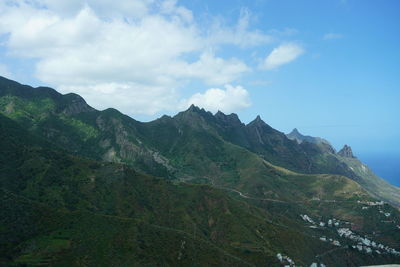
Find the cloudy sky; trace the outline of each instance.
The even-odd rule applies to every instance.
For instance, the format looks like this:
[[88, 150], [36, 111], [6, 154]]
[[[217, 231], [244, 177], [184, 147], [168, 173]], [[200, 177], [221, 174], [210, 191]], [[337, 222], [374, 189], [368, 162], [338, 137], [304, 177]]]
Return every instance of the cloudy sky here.
[[328, 138], [338, 148], [347, 142], [360, 153], [371, 151], [400, 152], [400, 50], [400, 2], [396, 0], [222, 0], [115, 0], [0, 0], [0, 75], [34, 86], [48, 85], [63, 93], [74, 92], [83, 96], [89, 104], [99, 109], [113, 107], [137, 119], [147, 121], [166, 113], [172, 115], [193, 103], [213, 112], [236, 112], [247, 123], [259, 114], [270, 125], [284, 132], [296, 127], [303, 133]]

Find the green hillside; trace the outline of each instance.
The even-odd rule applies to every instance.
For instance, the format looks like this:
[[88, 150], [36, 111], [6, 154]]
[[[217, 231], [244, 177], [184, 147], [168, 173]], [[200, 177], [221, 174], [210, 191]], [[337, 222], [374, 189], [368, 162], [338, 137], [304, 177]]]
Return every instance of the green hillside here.
[[[91, 108], [77, 95], [62, 95], [49, 88], [32, 88], [1, 78], [0, 88], [0, 161], [1, 213], [0, 220], [1, 260], [3, 264], [25, 265], [107, 266], [180, 265], [279, 266], [289, 263], [287, 258], [278, 259], [277, 254], [289, 256], [297, 265], [308, 266], [313, 262], [322, 262], [330, 266], [355, 266], [378, 263], [392, 263], [398, 261], [400, 255], [399, 212], [390, 205], [379, 202], [363, 188], [364, 184], [334, 172], [323, 174], [307, 174], [283, 168], [293, 159], [292, 149], [302, 151], [303, 147], [279, 134], [259, 119], [248, 126], [243, 126], [234, 115], [212, 114], [193, 106], [188, 110], [173, 117], [166, 116], [149, 123], [138, 122], [112, 109], [97, 111]], [[249, 144], [256, 143], [247, 131], [264, 131], [258, 151]], [[317, 154], [318, 148], [308, 146], [320, 159], [320, 166], [336, 168], [332, 160], [323, 161], [327, 154]], [[340, 229], [347, 229], [353, 233], [353, 239], [343, 234]], [[341, 162], [342, 169], [351, 170], [349, 163]], [[271, 154], [263, 153], [272, 147]], [[383, 247], [372, 245], [371, 240]], [[342, 160], [334, 155], [336, 162]]]
[[369, 193], [377, 198], [381, 199], [394, 205], [400, 208], [400, 188], [392, 185], [387, 182], [373, 173], [371, 169], [370, 169], [356, 158], [352, 158], [346, 157], [338, 156], [336, 157], [347, 165], [356, 173], [358, 177], [357, 182], [365, 188]]
[[[3, 78], [0, 81], [0, 112], [22, 124], [33, 132], [46, 138], [54, 143], [71, 151], [94, 159], [117, 162], [124, 162], [153, 175], [173, 178], [175, 170], [181, 171], [181, 166], [174, 166], [174, 157], [178, 155], [176, 149], [184, 149], [176, 145], [191, 142], [199, 142], [203, 147], [207, 146], [212, 147], [215, 142], [223, 141], [240, 146], [261, 156], [274, 164], [297, 171], [305, 173], [333, 173], [351, 177], [353, 174], [345, 164], [341, 164], [335, 157], [326, 157], [322, 160], [318, 157], [321, 153], [320, 148], [314, 144], [303, 145], [288, 139], [284, 134], [270, 127], [258, 117], [257, 119], [247, 125], [242, 124], [237, 116], [218, 113], [214, 116], [210, 113], [193, 106], [186, 111], [178, 114], [172, 118], [167, 116], [148, 123], [140, 123], [112, 109], [98, 111], [88, 106], [82, 98], [75, 94], [62, 95], [49, 88], [35, 88], [24, 86]], [[211, 150], [206, 152], [210, 156], [216, 154]]]
[[388, 202], [400, 208], [400, 188], [392, 185], [387, 182], [373, 173], [374, 172], [354, 156], [350, 146], [345, 145], [337, 154], [328, 141], [317, 137], [305, 136], [299, 133], [297, 129], [296, 129], [286, 136], [306, 146], [310, 146], [310, 143], [314, 143], [326, 148], [320, 152], [315, 154], [314, 161], [319, 161], [325, 164], [332, 161], [327, 161], [326, 158], [334, 158], [353, 173], [347, 177], [350, 177], [358, 183], [373, 196]]
[[[239, 265], [245, 265], [247, 261], [254, 263], [264, 261], [272, 264], [277, 263], [275, 253], [281, 246], [267, 242], [259, 236], [282, 236], [290, 234], [291, 238], [302, 240], [310, 238], [295, 230], [289, 231], [266, 220], [270, 215], [259, 209], [250, 207], [241, 201], [233, 200], [222, 191], [205, 186], [173, 184], [164, 179], [153, 178], [136, 172], [123, 165], [90, 161], [59, 151], [43, 148], [35, 140], [39, 139], [26, 134], [19, 126], [1, 116], [1, 145], [3, 149], [0, 174], [2, 202], [1, 231], [3, 244], [2, 258], [4, 262], [25, 263], [29, 264], [44, 263], [77, 264], [82, 252], [82, 260], [92, 266], [100, 263], [105, 266], [110, 262], [127, 262], [139, 265], [152, 263], [172, 265], [181, 256], [183, 265], [193, 261], [201, 265], [228, 262]], [[314, 240], [317, 245], [308, 249], [315, 250], [319, 242]], [[180, 248], [184, 242], [186, 247]]]

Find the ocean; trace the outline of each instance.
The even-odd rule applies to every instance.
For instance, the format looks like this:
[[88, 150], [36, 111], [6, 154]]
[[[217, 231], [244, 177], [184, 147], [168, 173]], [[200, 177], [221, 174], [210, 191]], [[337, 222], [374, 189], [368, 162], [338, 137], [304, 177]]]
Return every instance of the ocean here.
[[359, 159], [364, 163], [371, 169], [372, 169], [375, 174], [392, 184], [400, 187], [400, 154], [371, 154], [367, 155], [359, 155]]

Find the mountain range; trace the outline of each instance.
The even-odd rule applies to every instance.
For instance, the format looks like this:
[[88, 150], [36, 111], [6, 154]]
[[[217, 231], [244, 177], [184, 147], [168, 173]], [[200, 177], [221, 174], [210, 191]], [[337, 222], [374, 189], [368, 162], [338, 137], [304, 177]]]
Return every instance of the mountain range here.
[[0, 263], [5, 265], [128, 266], [159, 265], [175, 266], [179, 265], [280, 266], [287, 264], [309, 266], [313, 263], [331, 266], [353, 266], [399, 262], [400, 258], [400, 189], [385, 182], [354, 156], [348, 145], [338, 152], [325, 139], [301, 135], [296, 129], [287, 135], [272, 128], [258, 116], [248, 124], [242, 123], [236, 114], [210, 113], [194, 105], [172, 117], [166, 116], [144, 124], [111, 108], [99, 111], [89, 106], [81, 96], [74, 94], [63, 95], [48, 87], [31, 87], [0, 77], [0, 127], [1, 131], [0, 180], [1, 191], [0, 242]]

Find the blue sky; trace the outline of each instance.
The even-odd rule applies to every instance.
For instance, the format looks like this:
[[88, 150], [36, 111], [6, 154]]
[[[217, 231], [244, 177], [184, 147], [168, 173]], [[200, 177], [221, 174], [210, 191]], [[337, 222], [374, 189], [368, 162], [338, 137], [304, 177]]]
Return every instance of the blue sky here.
[[193, 103], [214, 112], [219, 109], [227, 113], [236, 112], [246, 124], [259, 114], [269, 124], [280, 131], [287, 132], [296, 127], [304, 134], [323, 137], [331, 141], [337, 149], [348, 143], [358, 155], [379, 154], [400, 154], [400, 87], [400, 2], [395, 0], [264, 0], [246, 1], [242, 0], [220, 1], [189, 0], [175, 1], [137, 0], [133, 1], [23, 0], [0, 0], [0, 74], [27, 84], [51, 86], [64, 93], [75, 92], [85, 97], [90, 105], [100, 109], [114, 107], [137, 119], [147, 121], [166, 113], [172, 115]]

